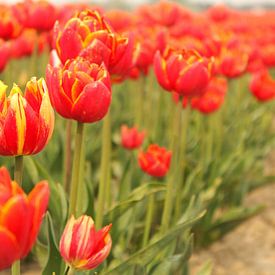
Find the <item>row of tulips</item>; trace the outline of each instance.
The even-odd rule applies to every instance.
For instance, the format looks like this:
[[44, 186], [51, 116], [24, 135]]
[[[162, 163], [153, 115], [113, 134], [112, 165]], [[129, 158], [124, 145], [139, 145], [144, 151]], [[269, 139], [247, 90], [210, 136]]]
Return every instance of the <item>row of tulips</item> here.
[[[271, 75], [275, 60], [273, 12], [240, 12], [224, 7], [214, 7], [196, 14], [171, 1], [143, 6], [132, 12], [115, 10], [105, 12], [100, 8], [77, 5], [56, 7], [46, 2], [25, 1], [11, 6], [1, 6], [0, 43], [2, 77], [5, 82], [11, 82], [10, 73], [40, 74], [42, 69], [37, 65], [44, 58], [36, 54], [44, 49], [51, 49], [44, 79], [37, 79], [31, 75], [24, 92], [15, 83], [7, 97], [5, 83], [0, 81], [0, 155], [15, 157], [13, 182], [5, 168], [1, 168], [0, 194], [1, 212], [0, 227], [3, 246], [0, 246], [0, 269], [8, 268], [12, 264], [12, 274], [20, 274], [20, 260], [28, 254], [37, 238], [33, 251], [43, 267], [43, 274], [66, 274], [90, 269], [106, 274], [187, 274], [194, 232], [197, 246], [206, 245], [218, 238], [234, 225], [257, 212], [258, 208], [247, 209], [242, 206], [242, 200], [247, 192], [269, 180], [262, 173], [263, 159], [273, 144], [271, 128], [273, 100], [275, 96], [275, 83]], [[35, 69], [25, 73], [18, 64], [33, 64]], [[27, 191], [36, 185], [27, 197], [22, 188], [23, 158], [25, 163], [23, 186]], [[9, 57], [18, 58], [30, 54], [31, 58], [23, 58], [23, 63], [13, 59], [7, 67]], [[265, 105], [259, 105], [249, 94], [248, 89], [258, 101], [271, 101]], [[2, 158], [8, 167], [12, 166], [9, 158]], [[48, 205], [47, 221], [41, 223]], [[48, 180], [35, 184], [42, 176]], [[109, 261], [100, 266], [110, 253]], [[54, 109], [58, 115], [54, 123]]]

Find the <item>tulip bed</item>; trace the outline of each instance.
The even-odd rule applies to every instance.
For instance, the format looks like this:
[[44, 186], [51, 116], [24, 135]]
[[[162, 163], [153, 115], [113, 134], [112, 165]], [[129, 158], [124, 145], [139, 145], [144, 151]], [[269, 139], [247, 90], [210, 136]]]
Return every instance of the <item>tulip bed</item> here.
[[[193, 12], [174, 2], [164, 2], [142, 6], [131, 12], [119, 10], [104, 11], [100, 7], [81, 5], [54, 6], [50, 3], [26, 1], [9, 6], [0, 5], [0, 152], [1, 158], [0, 179], [0, 270], [11, 268], [12, 275], [21, 274], [20, 262], [35, 261], [41, 268], [41, 274], [189, 274], [188, 261], [193, 251], [211, 244], [245, 220], [261, 211], [261, 206], [244, 207], [242, 202], [248, 192], [273, 181], [275, 177], [264, 175], [264, 159], [274, 146], [274, 130], [272, 124], [274, 116], [275, 82], [273, 78], [275, 62], [275, 27], [273, 11], [238, 11], [222, 6], [216, 6], [200, 12]], [[200, 274], [212, 274], [206, 264]]]

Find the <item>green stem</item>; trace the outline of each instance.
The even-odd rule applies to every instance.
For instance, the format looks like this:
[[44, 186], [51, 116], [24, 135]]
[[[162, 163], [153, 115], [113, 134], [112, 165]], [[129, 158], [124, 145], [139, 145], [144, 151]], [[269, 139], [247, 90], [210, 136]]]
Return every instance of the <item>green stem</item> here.
[[110, 143], [111, 139], [110, 126], [110, 114], [107, 114], [107, 115], [103, 121], [102, 138], [101, 164], [100, 165], [100, 177], [99, 188], [98, 203], [96, 215], [96, 225], [98, 229], [102, 226], [104, 210], [107, 194], [107, 193], [111, 192], [111, 190], [107, 190], [108, 186], [108, 182], [110, 175]]
[[140, 81], [139, 88], [136, 92], [137, 92], [137, 103], [136, 112], [135, 123], [138, 127], [142, 128], [142, 124], [144, 108], [144, 104], [145, 88], [146, 83], [144, 75], [143, 77], [142, 75], [139, 81]]
[[[15, 157], [15, 164], [14, 175], [14, 179], [21, 187], [22, 185], [23, 167], [23, 156], [21, 155]], [[14, 275], [19, 275], [21, 274], [20, 269], [20, 260], [17, 260], [19, 261], [14, 262], [11, 269], [11, 274]]]
[[71, 167], [71, 160], [72, 156], [71, 147], [71, 141], [72, 137], [71, 133], [72, 129], [72, 122], [71, 120], [67, 120], [66, 123], [66, 133], [64, 151], [64, 181], [63, 179], [64, 189], [65, 189], [67, 193], [69, 193], [70, 185]]
[[187, 136], [187, 132], [189, 124], [190, 118], [190, 114], [191, 110], [190, 106], [186, 106], [188, 107], [182, 112], [182, 120], [183, 120], [181, 136], [181, 140], [179, 148], [179, 176], [177, 182], [176, 202], [175, 211], [175, 221], [177, 221], [180, 216], [181, 212], [182, 200], [182, 193], [184, 181], [185, 174], [186, 160], [186, 156]]
[[79, 190], [78, 185], [83, 183], [79, 182], [81, 159], [81, 155], [83, 143], [84, 136], [83, 134], [84, 128], [84, 124], [80, 122], [77, 122], [77, 127], [76, 132], [75, 143], [74, 154], [72, 172], [71, 185], [70, 196], [69, 215], [76, 215], [77, 208], [78, 188]]
[[177, 149], [177, 143], [180, 139], [181, 110], [182, 108], [180, 103], [178, 103], [176, 108], [175, 109], [174, 117], [173, 122], [173, 131], [171, 137], [171, 141], [172, 155], [171, 171], [170, 172], [168, 178], [167, 188], [165, 198], [164, 205], [164, 209], [162, 214], [161, 227], [161, 232], [164, 233], [168, 230], [170, 224], [171, 216], [173, 208], [175, 185], [175, 181], [177, 176], [178, 157], [179, 153]]
[[154, 194], [151, 194], [148, 199], [147, 213], [146, 214], [145, 226], [143, 238], [143, 247], [145, 247], [148, 243], [149, 238], [152, 224], [153, 217], [154, 211], [154, 204], [155, 200], [154, 198]]

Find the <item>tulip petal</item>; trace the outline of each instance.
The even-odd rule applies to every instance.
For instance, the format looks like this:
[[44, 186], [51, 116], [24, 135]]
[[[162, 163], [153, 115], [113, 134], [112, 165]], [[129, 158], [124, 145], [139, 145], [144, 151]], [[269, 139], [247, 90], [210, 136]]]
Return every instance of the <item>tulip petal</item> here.
[[32, 227], [30, 232], [28, 236], [28, 240], [27, 245], [24, 250], [23, 252], [23, 256], [26, 256], [30, 250], [34, 243], [37, 237], [42, 220], [48, 205], [49, 195], [50, 195], [48, 183], [46, 181], [42, 181], [38, 183], [37, 183], [33, 190], [31, 192], [28, 196], [29, 203], [31, 208], [33, 208]]
[[30, 232], [31, 226], [31, 210], [29, 207], [28, 202], [26, 196], [22, 195], [17, 195], [10, 198], [2, 208], [0, 212], [0, 225], [4, 227], [12, 233], [16, 238], [17, 243], [20, 248], [20, 258], [23, 254], [22, 253], [28, 241], [28, 237]]
[[101, 119], [105, 116], [108, 111], [111, 100], [111, 93], [109, 89], [102, 83], [97, 81], [87, 85], [79, 96], [73, 107], [72, 111], [72, 115], [75, 120], [82, 122], [93, 122], [97, 121]]
[[20, 258], [19, 248], [14, 235], [5, 228], [0, 225], [0, 271], [7, 268], [11, 266], [12, 263], [16, 260]]

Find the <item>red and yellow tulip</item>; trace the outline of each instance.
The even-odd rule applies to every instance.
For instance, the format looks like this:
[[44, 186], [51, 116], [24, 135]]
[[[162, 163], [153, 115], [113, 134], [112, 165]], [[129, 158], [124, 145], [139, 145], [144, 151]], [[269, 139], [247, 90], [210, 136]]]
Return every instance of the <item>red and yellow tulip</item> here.
[[15, 83], [8, 97], [6, 93], [7, 86], [2, 82], [0, 82], [0, 155], [9, 156], [26, 155], [35, 154], [41, 151], [48, 142], [52, 134], [54, 126], [54, 114], [51, 105], [46, 84], [43, 78], [42, 78], [37, 81], [36, 78], [32, 78], [26, 85], [25, 91], [24, 95], [18, 86]]
[[111, 228], [111, 224], [102, 228], [100, 231], [96, 231], [94, 226], [94, 222], [92, 218], [85, 215], [83, 215], [76, 220], [73, 215], [67, 223], [61, 238], [59, 246], [60, 251], [61, 255], [65, 261], [75, 269], [86, 270], [94, 269], [104, 261], [108, 256], [111, 250], [112, 242], [109, 232]]

